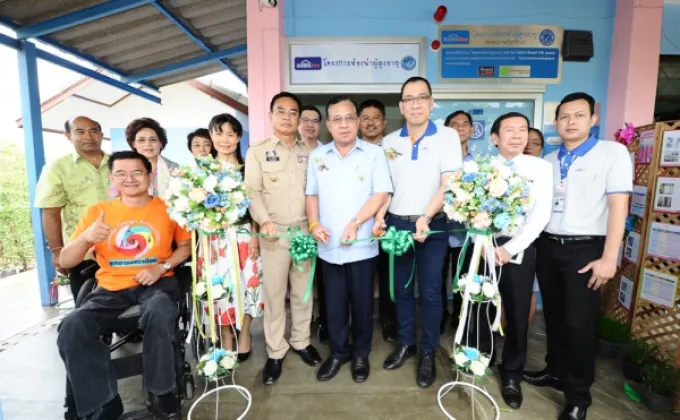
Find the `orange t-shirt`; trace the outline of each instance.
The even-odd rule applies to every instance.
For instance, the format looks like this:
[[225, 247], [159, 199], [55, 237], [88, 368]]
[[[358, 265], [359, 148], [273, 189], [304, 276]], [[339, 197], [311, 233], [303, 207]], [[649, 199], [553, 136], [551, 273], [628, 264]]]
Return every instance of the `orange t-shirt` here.
[[[109, 291], [118, 291], [139, 286], [134, 277], [143, 268], [166, 262], [172, 253], [173, 240], [178, 243], [191, 239], [191, 234], [181, 227], [168, 216], [166, 204], [156, 196], [144, 207], [127, 207], [118, 199], [96, 203], [89, 207], [75, 229], [72, 240], [79, 236], [104, 212], [104, 221], [111, 228], [108, 240], [95, 244], [96, 260], [100, 267], [96, 274], [98, 285]], [[163, 277], [171, 276], [173, 272], [169, 270]]]

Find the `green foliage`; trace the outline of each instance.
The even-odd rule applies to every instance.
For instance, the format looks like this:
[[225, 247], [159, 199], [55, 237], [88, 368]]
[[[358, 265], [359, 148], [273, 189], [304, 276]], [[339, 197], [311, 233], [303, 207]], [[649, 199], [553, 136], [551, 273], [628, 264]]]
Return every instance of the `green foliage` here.
[[628, 342], [630, 338], [630, 332], [628, 326], [624, 323], [605, 316], [601, 316], [598, 322], [597, 335], [601, 340], [613, 343], [623, 344]]
[[0, 268], [13, 267], [22, 267], [26, 270], [34, 261], [33, 233], [31, 228], [28, 185], [27, 174], [25, 164], [25, 154], [16, 144], [9, 142], [2, 142], [0, 146], [0, 168], [2, 168], [2, 176], [0, 176]]
[[663, 397], [672, 398], [676, 395], [676, 391], [680, 386], [680, 370], [674, 368], [671, 364], [671, 360], [667, 360], [662, 362], [656, 361], [650, 361], [645, 364], [643, 368], [643, 372], [644, 382], [648, 389]]
[[634, 363], [638, 365], [642, 365], [646, 362], [651, 359], [658, 349], [657, 345], [650, 345], [638, 337], [633, 337], [628, 344], [628, 358]]

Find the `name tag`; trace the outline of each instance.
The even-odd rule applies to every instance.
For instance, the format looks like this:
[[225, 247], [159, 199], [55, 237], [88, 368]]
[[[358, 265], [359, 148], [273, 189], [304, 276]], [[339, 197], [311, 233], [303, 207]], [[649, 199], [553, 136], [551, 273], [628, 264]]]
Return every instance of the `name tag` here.
[[265, 151], [265, 155], [267, 163], [268, 162], [276, 162], [280, 161], [280, 159], [276, 151], [274, 150], [270, 150], [272, 151]]
[[560, 183], [557, 187], [555, 193], [553, 201], [553, 213], [564, 213], [565, 197], [565, 188], [563, 183]]
[[276, 162], [280, 161], [280, 160], [279, 156], [267, 156], [266, 159], [267, 162]]

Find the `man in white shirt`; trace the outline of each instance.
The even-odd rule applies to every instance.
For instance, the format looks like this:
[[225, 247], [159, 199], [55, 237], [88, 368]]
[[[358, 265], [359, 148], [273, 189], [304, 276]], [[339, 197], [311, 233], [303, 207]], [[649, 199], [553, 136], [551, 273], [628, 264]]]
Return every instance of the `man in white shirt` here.
[[[383, 149], [387, 158], [394, 189], [394, 193], [388, 205], [387, 225], [413, 232], [416, 241], [415, 252], [410, 250], [403, 255], [395, 258], [394, 283], [399, 342], [392, 353], [386, 358], [383, 367], [389, 370], [400, 368], [408, 358], [416, 354], [416, 316], [412, 274], [414, 262], [418, 281], [422, 331], [416, 381], [419, 386], [425, 388], [431, 386], [436, 378], [434, 354], [440, 343], [440, 325], [443, 311], [441, 295], [442, 270], [448, 247], [448, 233], [424, 234], [429, 231], [447, 231], [447, 220], [442, 210], [444, 188], [451, 174], [462, 166], [460, 142], [457, 132], [449, 127], [438, 127], [429, 119], [434, 106], [431, 87], [428, 81], [421, 77], [412, 77], [403, 84], [400, 93], [400, 111], [407, 121], [403, 128], [383, 138]], [[376, 225], [384, 224], [382, 217], [387, 210], [384, 206], [376, 217]]]
[[551, 220], [537, 242], [537, 275], [543, 299], [547, 339], [546, 369], [538, 372], [525, 372], [524, 380], [537, 386], [550, 386], [564, 391], [566, 404], [558, 420], [585, 420], [587, 408], [592, 404], [590, 388], [594, 381], [596, 348], [596, 324], [600, 310], [601, 288], [614, 276], [628, 212], [628, 201], [633, 187], [633, 166], [626, 146], [612, 141], [599, 141], [590, 135], [590, 130], [598, 120], [594, 113], [595, 99], [584, 92], [568, 94], [556, 109], [555, 126], [563, 142], [559, 150], [547, 155], [545, 159], [553, 166], [553, 189], [554, 193]]
[[527, 331], [535, 269], [535, 259], [536, 251], [533, 244], [550, 220], [552, 199], [552, 180], [553, 174], [551, 165], [542, 159], [522, 154], [528, 141], [529, 121], [524, 114], [513, 112], [500, 116], [491, 126], [491, 140], [498, 148], [500, 157], [513, 163], [518, 174], [527, 178], [530, 182], [528, 195], [532, 205], [526, 209], [525, 223], [510, 237], [501, 234], [497, 239], [498, 246], [495, 250], [496, 259], [495, 264], [500, 267], [500, 280], [499, 287], [507, 320], [500, 373], [502, 380], [501, 393], [506, 404], [514, 409], [520, 408], [522, 401], [522, 394], [520, 384], [527, 351]]

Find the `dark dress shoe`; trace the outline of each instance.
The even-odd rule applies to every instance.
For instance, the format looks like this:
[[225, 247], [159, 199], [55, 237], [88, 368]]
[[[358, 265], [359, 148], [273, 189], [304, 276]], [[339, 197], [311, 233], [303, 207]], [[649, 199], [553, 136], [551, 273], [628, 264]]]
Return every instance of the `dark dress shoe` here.
[[351, 367], [353, 380], [358, 383], [361, 383], [367, 380], [370, 372], [370, 367], [369, 360], [366, 358], [357, 357], [352, 360], [352, 365]]
[[327, 344], [329, 337], [328, 327], [326, 325], [320, 324], [319, 324], [317, 328], [316, 336], [318, 341], [323, 344]]
[[341, 366], [347, 362], [346, 360], [342, 360], [331, 357], [322, 364], [317, 373], [317, 380], [322, 381], [326, 381], [330, 380], [336, 376], [339, 371]]
[[387, 342], [395, 342], [397, 339], [398, 334], [397, 331], [396, 325], [393, 323], [384, 323], [382, 326], [382, 332], [383, 340]]
[[391, 354], [386, 358], [383, 365], [384, 369], [388, 370], [392, 370], [400, 368], [404, 364], [407, 359], [416, 355], [417, 350], [415, 345], [409, 346], [399, 342]]
[[417, 385], [422, 388], [427, 388], [431, 386], [434, 382], [436, 378], [436, 368], [435, 363], [434, 352], [427, 352], [421, 354], [418, 360], [417, 373]]
[[250, 356], [251, 352], [252, 351], [247, 351], [249, 352], [241, 353], [239, 352], [237, 356], [237, 359], [239, 363], [242, 363], [248, 360]]
[[263, 383], [266, 385], [270, 385], [276, 382], [280, 378], [282, 371], [282, 365], [283, 359], [274, 359], [268, 358], [263, 370]]
[[122, 415], [124, 410], [122, 401], [119, 395], [116, 395], [114, 398], [99, 409], [92, 413], [88, 415], [83, 419], [87, 420], [118, 420], [121, 415]]
[[508, 406], [514, 409], [519, 409], [523, 401], [523, 397], [519, 381], [513, 379], [509, 379], [502, 382], [501, 392], [503, 399]]
[[149, 393], [149, 399], [150, 403], [149, 410], [154, 414], [154, 419], [165, 420], [181, 420], [181, 404], [177, 396], [173, 393], [164, 394], [159, 396]]
[[528, 383], [535, 386], [542, 387], [551, 387], [557, 390], [562, 391], [564, 390], [564, 384], [563, 379], [554, 376], [545, 369], [544, 370], [533, 372], [528, 371], [523, 373], [523, 380]]
[[322, 361], [322, 360], [318, 352], [313, 345], [310, 344], [305, 348], [301, 350], [297, 350], [293, 349], [295, 353], [297, 353], [305, 364], [314, 367], [318, 366]]
[[563, 410], [557, 420], [586, 420], [586, 415], [587, 409], [582, 407], [567, 405]]

